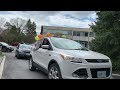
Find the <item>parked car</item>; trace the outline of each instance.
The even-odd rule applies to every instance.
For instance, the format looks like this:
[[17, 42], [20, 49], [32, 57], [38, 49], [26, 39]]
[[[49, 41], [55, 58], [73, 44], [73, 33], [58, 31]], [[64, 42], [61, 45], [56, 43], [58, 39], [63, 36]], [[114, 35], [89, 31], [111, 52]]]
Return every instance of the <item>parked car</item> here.
[[11, 44], [13, 45], [11, 46], [16, 46], [14, 47], [18, 46], [19, 42], [15, 42]]
[[14, 51], [14, 50], [13, 46], [10, 45], [4, 42], [0, 42], [0, 46], [2, 47], [1, 50], [3, 52], [10, 52]]
[[15, 57], [19, 58], [24, 57], [29, 58], [31, 49], [33, 47], [31, 45], [23, 44], [19, 44], [15, 52]]
[[67, 39], [61, 38], [49, 37], [45, 37], [42, 43], [41, 47], [37, 48], [39, 49], [34, 49], [31, 51], [31, 55], [29, 61], [29, 69], [32, 71], [36, 70], [36, 68], [40, 69], [46, 73], [48, 74], [48, 78], [51, 79], [88, 79], [104, 79], [111, 78], [112, 70], [112, 66], [110, 58], [105, 55], [92, 51], [84, 47], [79, 43], [75, 41]]

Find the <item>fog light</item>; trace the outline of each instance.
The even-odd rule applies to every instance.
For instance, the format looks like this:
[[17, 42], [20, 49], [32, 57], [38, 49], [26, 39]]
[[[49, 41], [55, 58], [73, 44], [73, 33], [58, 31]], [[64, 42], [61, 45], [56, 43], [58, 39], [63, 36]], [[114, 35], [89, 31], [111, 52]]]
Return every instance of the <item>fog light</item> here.
[[72, 74], [73, 77], [78, 78], [80, 77], [78, 75], [74, 73], [75, 74]]
[[73, 72], [72, 76], [73, 74], [73, 77], [84, 79], [87, 79], [88, 77], [87, 70], [84, 68], [80, 69], [79, 69], [74, 72]]

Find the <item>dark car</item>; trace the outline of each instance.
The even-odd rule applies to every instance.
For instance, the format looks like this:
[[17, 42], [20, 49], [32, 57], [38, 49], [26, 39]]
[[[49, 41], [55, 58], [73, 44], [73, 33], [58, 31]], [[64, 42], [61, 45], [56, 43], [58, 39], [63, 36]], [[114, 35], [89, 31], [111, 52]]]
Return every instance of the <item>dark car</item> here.
[[33, 47], [31, 45], [23, 44], [19, 44], [19, 45], [16, 50], [15, 53], [15, 57], [19, 58], [18, 59], [22, 57], [29, 58], [31, 49]]
[[14, 50], [13, 46], [10, 45], [4, 42], [0, 42], [1, 50], [3, 52], [10, 52], [14, 51]]
[[14, 47], [18, 46], [19, 42], [15, 42], [11, 44], [13, 45], [11, 46], [16, 46]]

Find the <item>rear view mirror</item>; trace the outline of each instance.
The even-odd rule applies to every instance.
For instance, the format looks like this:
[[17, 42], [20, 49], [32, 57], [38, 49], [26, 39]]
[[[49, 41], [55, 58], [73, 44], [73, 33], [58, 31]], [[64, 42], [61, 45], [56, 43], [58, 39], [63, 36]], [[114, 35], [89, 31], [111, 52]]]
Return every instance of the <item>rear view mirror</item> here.
[[44, 49], [49, 49], [49, 45], [42, 45], [41, 48]]

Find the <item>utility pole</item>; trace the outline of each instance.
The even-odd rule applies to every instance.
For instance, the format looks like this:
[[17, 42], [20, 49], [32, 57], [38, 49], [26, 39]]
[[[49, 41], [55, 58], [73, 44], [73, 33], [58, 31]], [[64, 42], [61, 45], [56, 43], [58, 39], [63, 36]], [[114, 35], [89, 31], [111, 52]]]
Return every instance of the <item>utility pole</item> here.
[[89, 47], [89, 39], [90, 33], [90, 29], [89, 27], [88, 36], [88, 49]]

